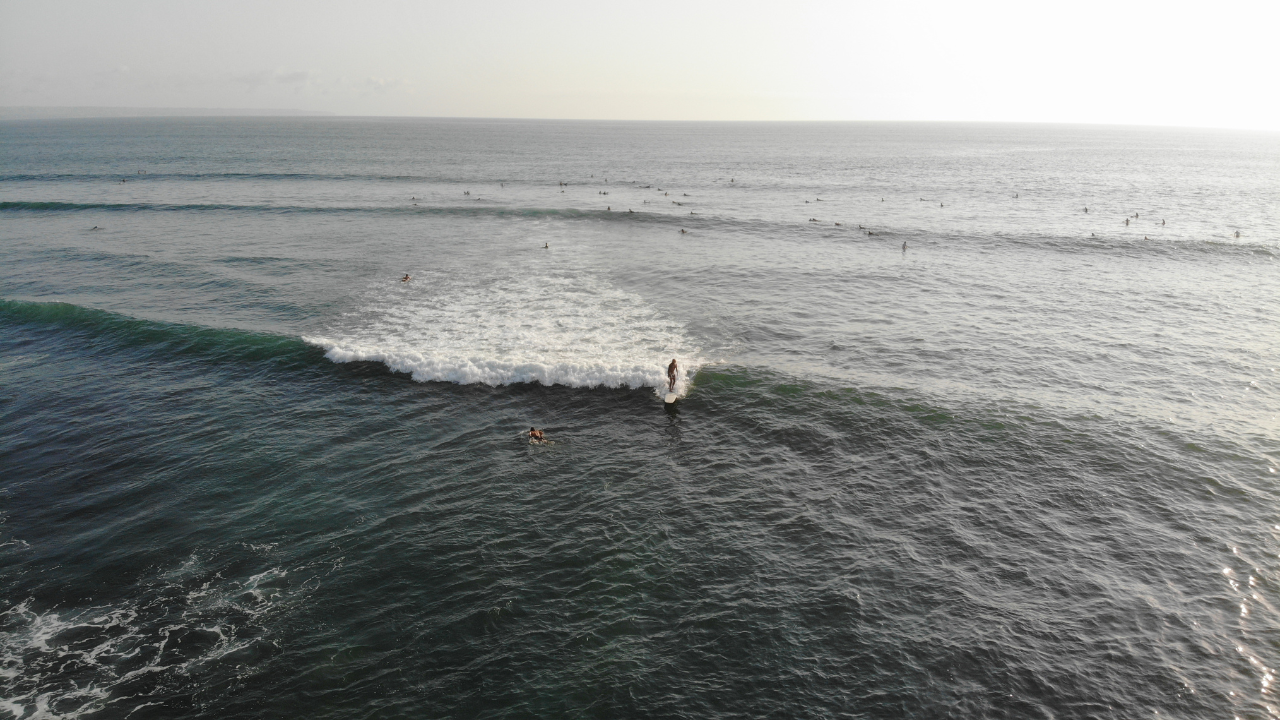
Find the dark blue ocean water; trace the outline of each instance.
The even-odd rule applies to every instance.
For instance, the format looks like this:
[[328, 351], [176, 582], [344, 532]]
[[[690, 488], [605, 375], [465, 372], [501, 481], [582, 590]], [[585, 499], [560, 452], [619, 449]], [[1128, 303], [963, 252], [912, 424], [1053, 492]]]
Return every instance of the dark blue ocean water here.
[[[987, 717], [992, 718], [1280, 718], [1272, 688], [1280, 658], [1280, 393], [1280, 135], [1161, 129], [931, 124], [720, 124], [318, 119], [124, 119], [0, 123], [0, 710], [19, 718]], [[661, 401], [670, 358], [681, 364], [676, 405]], [[555, 444], [529, 445], [528, 427], [541, 427]]]

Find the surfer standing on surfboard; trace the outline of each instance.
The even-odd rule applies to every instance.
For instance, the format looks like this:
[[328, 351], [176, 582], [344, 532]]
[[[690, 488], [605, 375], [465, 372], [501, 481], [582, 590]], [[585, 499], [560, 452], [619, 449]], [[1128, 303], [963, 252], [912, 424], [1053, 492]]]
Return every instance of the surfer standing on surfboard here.
[[667, 369], [667, 373], [669, 380], [669, 392], [674, 392], [674, 387], [676, 383], [677, 375], [677, 362], [675, 358], [673, 358]]

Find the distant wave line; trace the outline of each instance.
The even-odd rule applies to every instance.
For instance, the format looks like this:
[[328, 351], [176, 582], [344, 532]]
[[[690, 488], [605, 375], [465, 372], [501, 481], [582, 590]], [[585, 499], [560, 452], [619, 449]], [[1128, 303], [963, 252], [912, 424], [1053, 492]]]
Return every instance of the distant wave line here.
[[214, 212], [257, 213], [267, 215], [313, 214], [353, 215], [358, 214], [421, 216], [563, 218], [632, 223], [654, 223], [673, 228], [744, 232], [776, 240], [785, 237], [800, 241], [816, 237], [826, 240], [884, 242], [896, 247], [896, 241], [907, 240], [914, 246], [930, 242], [988, 242], [1042, 247], [1064, 252], [1119, 251], [1163, 255], [1179, 249], [1219, 253], [1246, 252], [1273, 258], [1277, 256], [1276, 247], [1259, 241], [1235, 240], [1223, 236], [1187, 240], [1145, 241], [1123, 236], [1086, 237], [1054, 234], [1011, 234], [1007, 233], [948, 235], [922, 229], [873, 226], [874, 236], [868, 236], [868, 228], [846, 221], [839, 227], [825, 223], [725, 217], [709, 214], [692, 216], [644, 210], [632, 212], [625, 210], [586, 210], [574, 208], [545, 208], [498, 205], [446, 206], [411, 205], [349, 206], [246, 205], [228, 203], [186, 204], [145, 203], [75, 203], [52, 201], [0, 201], [0, 212], [61, 213], [97, 211], [116, 212]]
[[593, 211], [568, 208], [521, 208], [505, 206], [500, 207], [414, 206], [327, 206], [269, 205], [248, 205], [225, 203], [77, 203], [54, 201], [0, 201], [0, 211], [15, 212], [71, 212], [94, 211], [133, 212], [223, 212], [274, 213], [357, 214], [362, 213], [383, 214], [509, 215], [532, 216], [557, 215], [568, 217], [607, 217], [619, 213], [601, 210]]
[[[22, 173], [0, 174], [0, 182], [107, 182], [117, 184], [122, 181], [135, 182], [168, 181], [232, 181], [255, 180], [358, 182], [415, 183], [467, 186], [478, 189], [493, 185], [546, 186], [563, 187], [557, 183], [565, 182], [571, 186], [594, 185], [595, 180], [575, 178], [572, 182], [562, 177], [548, 177], [535, 179], [491, 178], [466, 178], [419, 175], [393, 175], [370, 173], [293, 173], [271, 172], [188, 173], [140, 172], [135, 170], [112, 173]], [[630, 183], [623, 185], [613, 184], [619, 187], [631, 187]]]

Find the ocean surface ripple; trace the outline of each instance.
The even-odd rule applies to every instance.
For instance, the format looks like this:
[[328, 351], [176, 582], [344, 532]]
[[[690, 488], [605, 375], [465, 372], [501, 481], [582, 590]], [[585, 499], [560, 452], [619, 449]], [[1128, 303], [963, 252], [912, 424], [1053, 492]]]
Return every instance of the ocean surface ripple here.
[[[0, 718], [689, 717], [1280, 718], [1273, 682], [1279, 661], [1280, 520], [1276, 318], [1280, 316], [1280, 142], [1275, 135], [1162, 129], [902, 124], [717, 124], [506, 121], [194, 118], [0, 122]], [[678, 403], [665, 406], [666, 362], [679, 359]], [[528, 427], [542, 428], [552, 443], [529, 444]]]

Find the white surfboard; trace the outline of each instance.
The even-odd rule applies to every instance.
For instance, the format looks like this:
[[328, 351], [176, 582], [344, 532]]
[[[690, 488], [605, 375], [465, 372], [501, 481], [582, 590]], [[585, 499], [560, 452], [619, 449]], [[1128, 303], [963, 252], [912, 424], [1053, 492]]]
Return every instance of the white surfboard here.
[[677, 395], [673, 392], [669, 392], [664, 398], [664, 402], [667, 404], [675, 403], [677, 399]]

